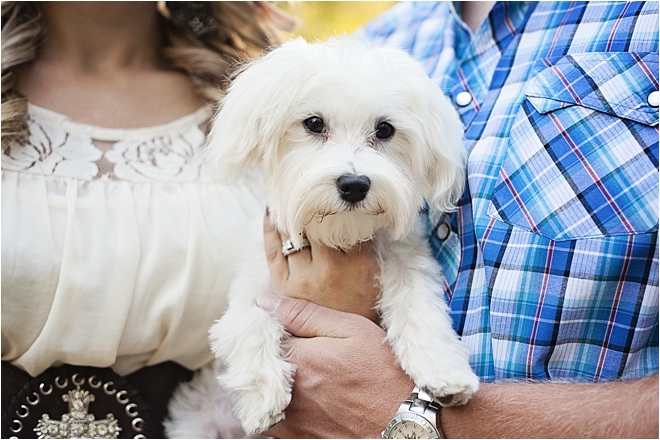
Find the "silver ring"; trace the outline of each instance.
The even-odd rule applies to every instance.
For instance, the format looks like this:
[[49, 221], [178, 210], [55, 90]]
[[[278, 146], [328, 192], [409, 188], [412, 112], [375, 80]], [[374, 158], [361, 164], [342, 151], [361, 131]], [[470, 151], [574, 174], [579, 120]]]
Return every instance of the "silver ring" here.
[[[35, 392], [33, 392], [30, 396], [26, 396], [25, 398], [28, 404], [29, 404], [32, 406], [36, 406], [40, 401], [40, 396]], [[33, 401], [29, 399], [33, 394], [35, 397], [35, 399]]]
[[138, 432], [142, 432], [143, 430], [143, 425], [142, 427], [143, 421], [143, 419], [138, 417], [138, 418], [133, 419], [132, 423], [131, 424], [134, 430]]
[[103, 385], [103, 389], [106, 394], [108, 395], [112, 395], [116, 393], [116, 389], [109, 389], [109, 387], [114, 385], [114, 383], [113, 381], [109, 381]]
[[72, 377], [72, 382], [77, 386], [81, 386], [84, 384], [85, 380], [83, 377], [81, 381], [79, 381], [77, 380], [78, 376], [78, 373], [74, 373]]
[[118, 392], [117, 392], [115, 396], [118, 403], [123, 404], [129, 403], [130, 399], [121, 397], [128, 394], [129, 393], [125, 390], [123, 390]]
[[102, 383], [101, 379], [100, 381], [99, 379], [97, 383], [93, 382], [94, 378], [95, 380], [95, 375], [92, 375], [92, 376], [88, 378], [88, 382], [91, 387], [95, 389], [100, 387]]
[[55, 385], [59, 388], [63, 388], [67, 387], [68, 383], [68, 379], [66, 378], [64, 378], [64, 383], [62, 384], [59, 383], [60, 376], [57, 376], [54, 381]]
[[134, 417], [138, 415], [138, 411], [136, 410], [137, 406], [135, 403], [129, 403], [131, 404], [126, 405], [125, 410], [126, 414], [131, 417]]
[[50, 384], [49, 383], [49, 388], [47, 392], [45, 388], [45, 383], [41, 383], [39, 386], [39, 388], [42, 394], [44, 395], [48, 395], [52, 393], [53, 389], [52, 385]]
[[19, 427], [16, 429], [11, 426], [10, 425], [10, 430], [15, 433], [17, 433], [21, 431], [23, 427], [22, 421], [14, 419], [12, 423], [14, 424], [18, 424]]
[[24, 409], [25, 412], [22, 415], [17, 409], [15, 412], [20, 418], [24, 418], [28, 416], [30, 411], [29, 412], [29, 408], [26, 405], [22, 404], [20, 408], [20, 409]]
[[291, 254], [299, 251], [306, 247], [310, 247], [310, 245], [309, 241], [305, 238], [303, 238], [302, 241], [300, 248], [295, 248], [294, 244], [293, 244], [292, 240], [286, 240], [282, 242], [282, 253], [284, 257], [286, 257]]

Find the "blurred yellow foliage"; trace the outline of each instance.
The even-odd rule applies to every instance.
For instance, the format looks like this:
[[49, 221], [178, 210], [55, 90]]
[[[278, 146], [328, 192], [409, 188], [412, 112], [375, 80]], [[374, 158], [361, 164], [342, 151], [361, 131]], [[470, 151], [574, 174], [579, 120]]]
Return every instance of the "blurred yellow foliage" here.
[[298, 19], [299, 25], [291, 36], [302, 36], [309, 41], [324, 40], [335, 35], [340, 35], [344, 33], [351, 33], [395, 4], [397, 2], [375, 1], [282, 1], [274, 3], [280, 8], [286, 11]]

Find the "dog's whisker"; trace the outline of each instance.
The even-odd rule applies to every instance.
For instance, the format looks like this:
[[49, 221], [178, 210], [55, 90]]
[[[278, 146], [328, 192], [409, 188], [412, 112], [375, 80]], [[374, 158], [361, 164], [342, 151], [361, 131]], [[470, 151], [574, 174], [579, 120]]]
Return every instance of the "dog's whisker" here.
[[318, 213], [313, 213], [315, 214], [312, 214], [308, 221], [307, 221], [302, 225], [305, 227], [309, 225], [313, 221], [317, 214]]
[[322, 212], [317, 212], [317, 215], [320, 217], [318, 221], [319, 225], [324, 220], [326, 216], [331, 216], [336, 214], [338, 212], [334, 211], [326, 211]]
[[376, 208], [371, 211], [367, 212], [368, 215], [372, 215], [377, 216], [385, 213], [387, 211], [383, 207], [379, 201], [378, 204]]
[[326, 217], [330, 215], [334, 215], [338, 212], [336, 211], [327, 211], [323, 212], [319, 212], [316, 214], [320, 217], [318, 221], [320, 225]]
[[320, 210], [312, 214], [310, 218], [307, 222], [304, 223], [304, 226], [308, 226], [314, 219], [318, 217], [317, 223], [318, 221], [319, 225], [327, 216], [337, 215], [337, 211], [333, 211], [333, 210], [328, 209], [326, 210]]

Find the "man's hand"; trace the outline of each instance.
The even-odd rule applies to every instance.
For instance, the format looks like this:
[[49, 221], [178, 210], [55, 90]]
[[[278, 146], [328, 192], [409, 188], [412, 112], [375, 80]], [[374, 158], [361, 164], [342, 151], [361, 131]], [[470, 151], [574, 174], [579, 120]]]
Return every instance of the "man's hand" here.
[[362, 243], [348, 253], [314, 244], [286, 257], [282, 255], [281, 248], [283, 238], [271, 224], [267, 214], [264, 219], [264, 238], [268, 262], [275, 293], [285, 296], [304, 299], [337, 310], [359, 314], [377, 322], [378, 316], [374, 308], [380, 293], [378, 280], [379, 270], [377, 258], [371, 242]]
[[[368, 320], [356, 315], [334, 311], [306, 301], [264, 294], [256, 302], [280, 321], [294, 336], [290, 339], [291, 361], [298, 366], [293, 387], [293, 400], [285, 411], [287, 418], [263, 434], [280, 438], [377, 438], [415, 385], [397, 365], [389, 346], [383, 342], [385, 332]], [[658, 438], [658, 375], [639, 380], [609, 383], [584, 383], [520, 382], [482, 385], [467, 405], [442, 409], [439, 425], [447, 438]]]
[[397, 365], [390, 347], [384, 340], [385, 332], [372, 322], [358, 315], [340, 312], [304, 300], [287, 298], [265, 293], [257, 300], [257, 304], [279, 320], [293, 336], [289, 339], [290, 361], [298, 366], [293, 387], [293, 400], [285, 412], [287, 418], [263, 434], [280, 438], [379, 438], [382, 431], [414, 387], [413, 382]]

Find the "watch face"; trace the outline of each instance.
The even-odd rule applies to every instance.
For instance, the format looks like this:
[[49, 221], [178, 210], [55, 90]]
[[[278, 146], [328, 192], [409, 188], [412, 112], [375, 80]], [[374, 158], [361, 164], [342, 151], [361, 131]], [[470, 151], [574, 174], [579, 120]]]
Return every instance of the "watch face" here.
[[399, 423], [392, 427], [388, 438], [414, 439], [421, 439], [438, 438], [435, 436], [431, 436], [427, 429], [423, 426], [415, 422], [406, 420]]

